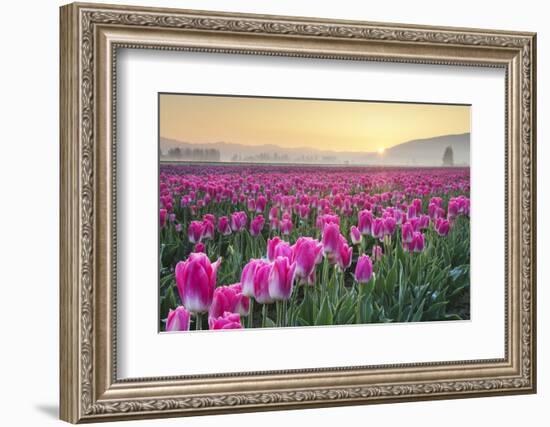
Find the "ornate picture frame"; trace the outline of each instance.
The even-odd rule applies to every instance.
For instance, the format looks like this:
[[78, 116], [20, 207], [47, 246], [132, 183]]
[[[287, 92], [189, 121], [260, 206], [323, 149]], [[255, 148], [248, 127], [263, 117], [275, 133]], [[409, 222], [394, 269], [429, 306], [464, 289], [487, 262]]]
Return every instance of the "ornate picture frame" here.
[[[60, 68], [61, 201], [60, 208], [60, 351], [61, 418], [72, 423], [99, 421], [318, 407], [511, 394], [536, 392], [536, 35], [531, 33], [346, 21], [76, 3], [61, 7]], [[122, 48], [204, 52], [422, 64], [434, 64], [504, 68], [506, 75], [505, 102], [506, 106], [505, 225], [505, 358], [499, 359], [241, 373], [117, 380], [116, 289], [116, 82], [117, 50]]]

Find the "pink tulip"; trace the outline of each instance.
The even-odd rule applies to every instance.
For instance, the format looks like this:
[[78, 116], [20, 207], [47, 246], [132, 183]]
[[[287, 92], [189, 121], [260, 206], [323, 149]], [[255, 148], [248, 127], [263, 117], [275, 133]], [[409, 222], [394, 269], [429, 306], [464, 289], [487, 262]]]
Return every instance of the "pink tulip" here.
[[423, 230], [428, 228], [430, 223], [430, 217], [427, 215], [421, 215], [418, 219], [419, 225], [419, 229]]
[[191, 312], [196, 313], [204, 312], [208, 310], [212, 302], [213, 295], [216, 284], [216, 277], [217, 269], [221, 262], [221, 258], [212, 264], [204, 253], [191, 253], [186, 261], [181, 261], [177, 263], [175, 270], [177, 288], [183, 305]]
[[402, 239], [403, 243], [411, 243], [413, 239], [413, 234], [414, 230], [411, 224], [409, 223], [404, 223], [401, 228], [402, 234]]
[[379, 240], [383, 240], [385, 234], [384, 221], [382, 218], [375, 218], [372, 225], [372, 235], [374, 238], [378, 238]]
[[412, 204], [408, 206], [407, 211], [407, 218], [411, 219], [412, 218], [416, 218], [417, 214], [416, 207]]
[[269, 261], [272, 261], [276, 258], [275, 253], [276, 247], [283, 241], [277, 236], [276, 236], [272, 239], [268, 239], [267, 244], [267, 257]]
[[180, 331], [188, 331], [190, 327], [190, 312], [186, 310], [183, 306], [179, 306], [174, 310], [169, 310], [168, 316], [166, 322], [165, 329], [167, 332]]
[[246, 213], [242, 211], [238, 212], [235, 212], [231, 214], [231, 227], [233, 231], [239, 231], [243, 230], [246, 226], [248, 218], [247, 217]]
[[286, 257], [290, 259], [292, 258], [292, 249], [289, 243], [281, 240], [277, 235], [272, 239], [268, 239], [267, 246], [267, 257], [270, 262], [274, 261], [276, 257], [281, 256]]
[[268, 263], [258, 265], [258, 266], [255, 272], [254, 279], [254, 299], [261, 304], [270, 304], [274, 302], [274, 300], [271, 296], [269, 292], [269, 277], [272, 269], [272, 265]]
[[350, 236], [351, 240], [354, 245], [360, 244], [362, 240], [362, 235], [359, 230], [356, 226], [352, 226], [350, 230]]
[[241, 276], [241, 281], [242, 291], [243, 295], [250, 297], [254, 297], [254, 280], [257, 270], [260, 266], [269, 265], [267, 261], [260, 259], [251, 259], [245, 266], [242, 271]]
[[277, 207], [272, 207], [269, 211], [269, 217], [268, 215], [269, 220], [279, 219], [278, 218], [279, 212]]
[[182, 231], [182, 224], [179, 223], [175, 225], [175, 230], [178, 234], [179, 233]]
[[425, 242], [424, 235], [420, 232], [414, 232], [412, 241], [408, 244], [408, 250], [411, 251], [417, 252], [421, 252], [423, 251], [425, 246]]
[[249, 298], [243, 295], [240, 283], [234, 284], [235, 285], [217, 287], [214, 291], [213, 300], [208, 313], [209, 319], [215, 319], [223, 315], [224, 312], [229, 312], [238, 313], [242, 316], [248, 315], [249, 307]]
[[215, 225], [216, 223], [216, 219], [215, 215], [211, 214], [212, 213], [208, 213], [203, 216], [203, 221], [208, 221]]
[[283, 219], [280, 223], [280, 228], [283, 235], [290, 235], [290, 234], [292, 231], [293, 225], [291, 220], [289, 219]]
[[442, 204], [443, 202], [441, 197], [432, 197], [430, 200], [430, 204], [433, 204], [437, 206], [442, 207]]
[[384, 233], [391, 236], [395, 231], [396, 226], [396, 222], [394, 218], [392, 217], [387, 217], [383, 219]]
[[208, 220], [204, 220], [202, 223], [203, 226], [202, 239], [212, 239], [214, 236], [215, 232], [215, 228], [214, 223]]
[[247, 209], [250, 211], [255, 211], [256, 207], [256, 203], [254, 199], [250, 198], [247, 202]]
[[265, 221], [262, 215], [257, 215], [252, 221], [250, 225], [250, 232], [252, 236], [256, 236], [260, 234], [261, 233], [265, 223]]
[[205, 253], [205, 247], [204, 243], [200, 242], [199, 242], [197, 243], [196, 243], [194, 248], [194, 252], [201, 253]]
[[203, 237], [204, 227], [203, 222], [199, 221], [193, 221], [189, 224], [188, 229], [188, 238], [191, 243], [195, 243], [200, 242]]
[[238, 329], [242, 329], [243, 327], [241, 323], [240, 317], [241, 316], [237, 313], [224, 312], [223, 315], [217, 318], [209, 319], [209, 330], [221, 330]]
[[363, 235], [370, 235], [372, 232], [372, 225], [373, 219], [372, 214], [370, 210], [364, 210], [359, 212], [358, 217], [358, 227], [360, 231]]
[[340, 235], [341, 237], [339, 225], [335, 223], [326, 223], [323, 232], [322, 240], [323, 246], [323, 250], [325, 254], [335, 253], [338, 250], [340, 242]]
[[380, 246], [376, 245], [374, 245], [372, 249], [372, 260], [376, 262], [376, 261], [380, 261], [382, 260], [383, 252], [382, 248]]
[[367, 283], [371, 280], [373, 273], [373, 269], [372, 262], [369, 256], [364, 254], [359, 257], [357, 262], [354, 276], [356, 281], [359, 283]]
[[292, 262], [296, 262], [296, 275], [304, 281], [308, 281], [308, 283], [313, 284], [312, 280], [316, 264], [321, 263], [323, 246], [320, 242], [309, 237], [300, 237], [292, 248], [293, 253], [292, 256]]
[[448, 220], [444, 219], [438, 218], [435, 223], [435, 229], [439, 236], [447, 236], [450, 230], [450, 223]]
[[459, 206], [458, 202], [454, 200], [450, 200], [448, 206], [448, 217], [449, 219], [453, 219], [457, 217], [459, 212]]
[[228, 217], [224, 216], [223, 216], [219, 218], [218, 225], [218, 230], [222, 235], [226, 236], [231, 234], [232, 232]]
[[352, 248], [348, 246], [346, 239], [341, 235], [340, 243], [337, 250], [336, 255], [336, 263], [340, 269], [340, 270], [344, 271], [351, 266], [352, 258]]
[[428, 211], [429, 217], [433, 220], [434, 220], [439, 217], [440, 207], [440, 206], [433, 202], [431, 202], [428, 207]]
[[422, 200], [418, 199], [414, 199], [412, 202], [412, 204], [415, 208], [416, 216], [420, 215], [422, 212]]
[[310, 211], [310, 207], [307, 205], [302, 205], [299, 210], [300, 219], [305, 220], [309, 217]]
[[163, 228], [164, 228], [166, 224], [167, 210], [163, 208], [161, 208], [159, 212], [159, 217], [160, 227]]
[[265, 209], [267, 201], [265, 197], [261, 195], [260, 195], [257, 200], [256, 203], [256, 212], [258, 213], [262, 213]]
[[325, 225], [330, 224], [335, 224], [340, 225], [340, 217], [337, 215], [330, 214], [326, 213], [326, 214], [318, 216], [316, 222], [316, 227], [322, 230], [324, 229]]
[[279, 256], [275, 259], [272, 266], [268, 279], [268, 288], [270, 297], [275, 300], [288, 300], [292, 292], [295, 277], [296, 263], [290, 263], [288, 258]]

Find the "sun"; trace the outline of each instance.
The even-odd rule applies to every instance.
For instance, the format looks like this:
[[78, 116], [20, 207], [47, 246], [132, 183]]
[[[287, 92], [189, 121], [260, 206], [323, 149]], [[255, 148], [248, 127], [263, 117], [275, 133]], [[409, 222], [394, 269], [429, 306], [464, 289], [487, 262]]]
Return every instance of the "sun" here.
[[385, 148], [384, 147], [380, 147], [380, 149], [379, 147], [377, 151], [380, 155], [384, 154], [385, 150]]

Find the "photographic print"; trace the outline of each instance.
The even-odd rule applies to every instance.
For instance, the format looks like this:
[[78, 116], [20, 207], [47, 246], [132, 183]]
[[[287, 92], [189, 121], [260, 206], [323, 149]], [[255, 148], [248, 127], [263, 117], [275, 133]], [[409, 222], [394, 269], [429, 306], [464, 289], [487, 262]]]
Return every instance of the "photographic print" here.
[[178, 94], [159, 94], [159, 251], [160, 331], [178, 331], [343, 325], [374, 323], [467, 320], [470, 315], [469, 269], [470, 261], [470, 106], [462, 105]]

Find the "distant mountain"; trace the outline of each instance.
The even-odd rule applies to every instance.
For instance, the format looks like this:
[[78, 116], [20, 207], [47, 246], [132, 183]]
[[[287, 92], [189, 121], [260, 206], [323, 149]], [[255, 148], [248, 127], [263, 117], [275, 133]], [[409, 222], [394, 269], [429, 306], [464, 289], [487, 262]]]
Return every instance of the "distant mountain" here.
[[461, 134], [440, 136], [431, 138], [413, 140], [392, 147], [386, 150], [383, 156], [385, 164], [396, 164], [400, 165], [404, 164], [417, 165], [434, 165], [441, 166], [443, 154], [448, 145], [453, 149], [454, 165], [470, 165], [470, 133]]
[[[229, 142], [195, 143], [180, 141], [172, 139], [161, 138], [161, 160], [209, 160], [213, 159], [225, 162], [301, 163], [324, 164], [381, 165], [408, 166], [441, 166], [444, 150], [449, 146], [453, 149], [454, 165], [470, 165], [470, 133], [454, 135], [446, 135], [423, 139], [411, 140], [387, 149], [381, 154], [374, 152], [353, 152], [322, 150], [305, 147], [283, 147], [271, 144], [252, 146]], [[178, 157], [173, 157], [176, 152]]]

